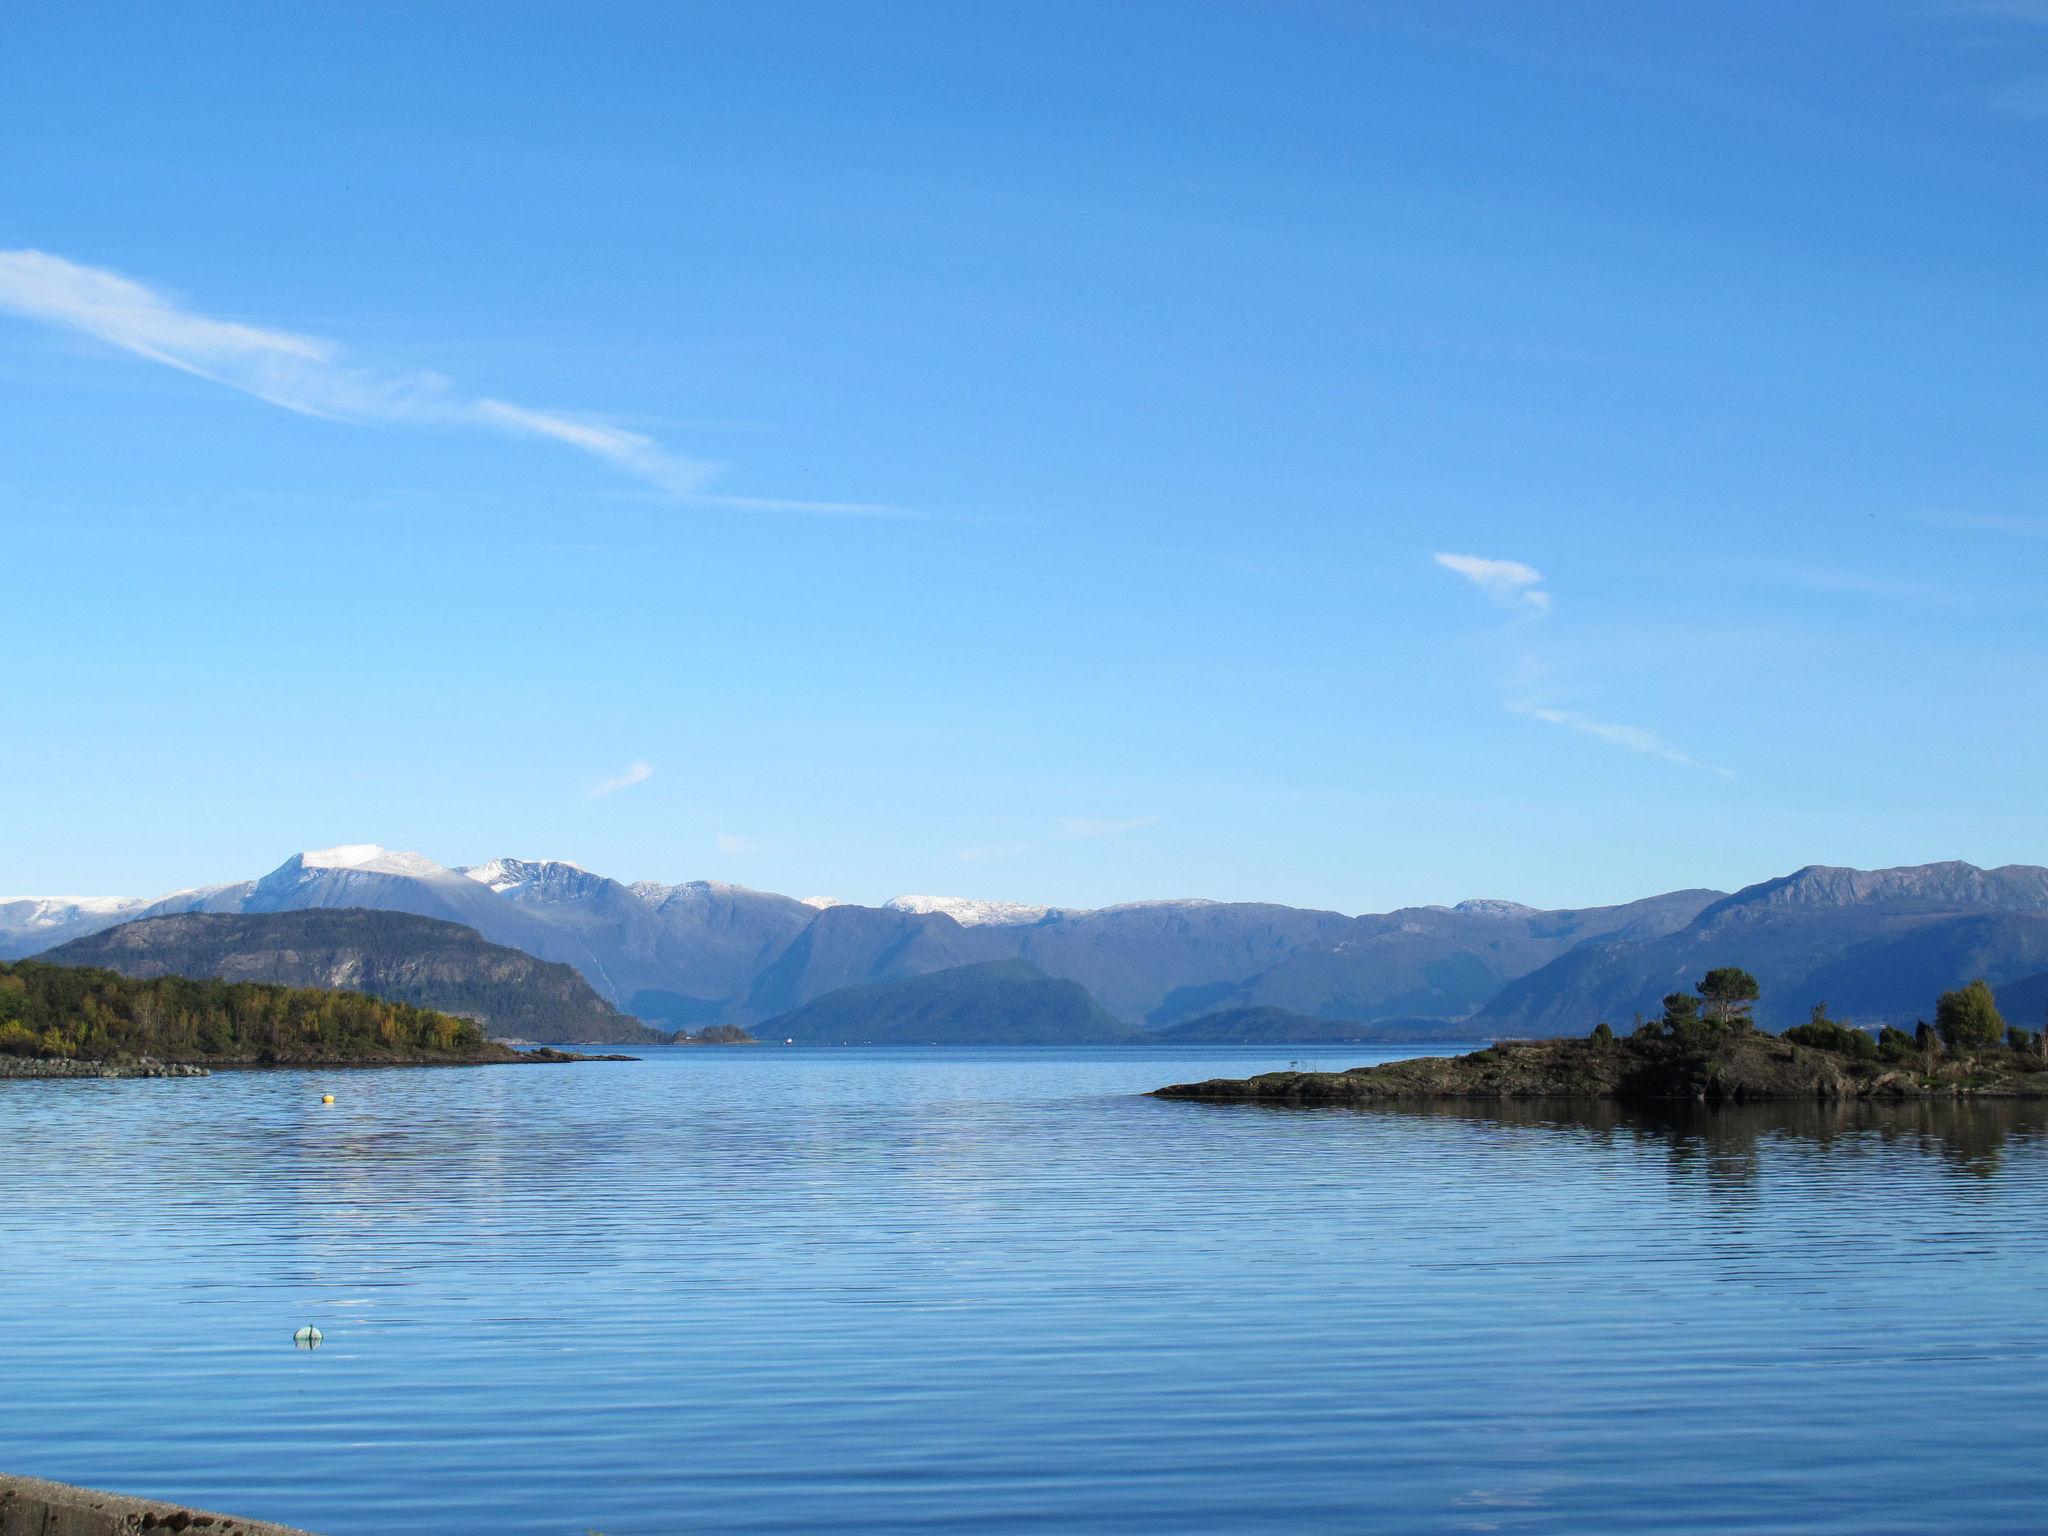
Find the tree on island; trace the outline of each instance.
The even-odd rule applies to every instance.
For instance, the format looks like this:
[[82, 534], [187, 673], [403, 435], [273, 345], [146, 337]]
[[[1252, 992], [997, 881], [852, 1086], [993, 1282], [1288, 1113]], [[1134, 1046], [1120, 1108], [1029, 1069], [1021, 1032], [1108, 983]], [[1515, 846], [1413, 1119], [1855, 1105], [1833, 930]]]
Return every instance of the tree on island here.
[[1693, 994], [1686, 992], [1676, 992], [1663, 998], [1663, 1012], [1660, 1022], [1662, 1032], [1669, 1036], [1697, 1026], [1700, 1021], [1700, 999]]
[[1731, 1028], [1745, 1028], [1751, 1025], [1750, 1009], [1760, 999], [1760, 987], [1755, 977], [1739, 967], [1725, 966], [1710, 970], [1698, 985], [1697, 990], [1704, 1002], [1704, 1017], [1717, 1024]]
[[1738, 967], [1728, 966], [1711, 969], [1698, 985], [1697, 993], [1678, 991], [1664, 997], [1662, 1017], [1645, 1031], [1673, 1038], [1689, 1038], [1746, 1032], [1753, 1027], [1750, 1010], [1760, 996], [1760, 988], [1754, 976]]
[[1980, 977], [1965, 987], [1943, 993], [1937, 1002], [1935, 1028], [1948, 1048], [1960, 1051], [1997, 1046], [2006, 1036], [2006, 1024], [1996, 1005], [1995, 995], [1986, 981]]

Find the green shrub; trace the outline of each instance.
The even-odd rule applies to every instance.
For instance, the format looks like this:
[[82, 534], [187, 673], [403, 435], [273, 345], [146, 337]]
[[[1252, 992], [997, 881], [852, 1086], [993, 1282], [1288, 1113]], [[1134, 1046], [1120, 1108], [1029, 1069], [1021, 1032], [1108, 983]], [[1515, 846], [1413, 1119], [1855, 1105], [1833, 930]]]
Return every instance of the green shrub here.
[[1887, 1024], [1881, 1029], [1876, 1044], [1878, 1056], [1887, 1063], [1899, 1063], [1918, 1056], [1920, 1048], [1913, 1035]]
[[1814, 1005], [1808, 1022], [1785, 1031], [1782, 1038], [1797, 1045], [1848, 1055], [1860, 1059], [1871, 1059], [1878, 1055], [1878, 1042], [1866, 1032], [1853, 1027], [1846, 1020], [1838, 1021], [1827, 1016], [1825, 1001]]
[[1966, 987], [1942, 994], [1937, 1003], [1936, 1028], [1945, 1044], [1960, 1051], [1996, 1046], [2005, 1035], [2006, 1027], [1990, 986], [1980, 977]]

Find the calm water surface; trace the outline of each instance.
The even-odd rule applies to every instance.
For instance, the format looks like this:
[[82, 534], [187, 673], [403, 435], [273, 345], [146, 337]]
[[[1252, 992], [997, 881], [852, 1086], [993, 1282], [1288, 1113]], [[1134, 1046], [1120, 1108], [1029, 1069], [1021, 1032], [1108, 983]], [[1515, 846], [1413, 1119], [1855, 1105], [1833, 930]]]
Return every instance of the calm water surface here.
[[[1187, 1077], [1372, 1058], [1342, 1050], [836, 1051], [672, 1051], [633, 1065], [221, 1075], [192, 1081], [0, 1085], [0, 1468], [175, 1498], [332, 1533], [1405, 1531], [2038, 1531], [2048, 1524], [2048, 1151], [2039, 1113], [1727, 1114], [1676, 1120], [1280, 1110], [1147, 1101], [1139, 1091]], [[290, 1340], [309, 1321], [327, 1336], [311, 1353]]]

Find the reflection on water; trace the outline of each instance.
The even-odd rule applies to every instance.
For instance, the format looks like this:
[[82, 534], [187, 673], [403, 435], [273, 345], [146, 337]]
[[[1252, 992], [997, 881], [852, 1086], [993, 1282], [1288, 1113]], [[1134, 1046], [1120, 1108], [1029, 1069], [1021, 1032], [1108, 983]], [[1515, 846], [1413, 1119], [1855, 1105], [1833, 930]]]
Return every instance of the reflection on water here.
[[2009, 1141], [2037, 1152], [2048, 1129], [2048, 1101], [1943, 1099], [1911, 1101], [1802, 1100], [1720, 1106], [1686, 1102], [1628, 1104], [1584, 1100], [1426, 1101], [1354, 1108], [1281, 1104], [1262, 1106], [1278, 1113], [1322, 1113], [1456, 1119], [1664, 1143], [1676, 1167], [1695, 1167], [1719, 1177], [1747, 1178], [1760, 1171], [1764, 1147], [1790, 1139], [1816, 1143], [1843, 1157], [1900, 1145], [1946, 1160], [1959, 1171], [1985, 1176], [1997, 1172]]
[[[2017, 1531], [2038, 1529], [2048, 1411], [2048, 1319], [2032, 1300], [2048, 1270], [2046, 1106], [1930, 1104], [1632, 1108], [1550, 1104], [1294, 1110], [1147, 1100], [1153, 1085], [1282, 1066], [1285, 1050], [825, 1051], [690, 1051], [604, 1068], [222, 1075], [191, 1082], [0, 1084], [0, 1467], [189, 1499], [332, 1532], [1019, 1531]], [[293, 1348], [301, 1326], [323, 1330], [318, 1351]]]

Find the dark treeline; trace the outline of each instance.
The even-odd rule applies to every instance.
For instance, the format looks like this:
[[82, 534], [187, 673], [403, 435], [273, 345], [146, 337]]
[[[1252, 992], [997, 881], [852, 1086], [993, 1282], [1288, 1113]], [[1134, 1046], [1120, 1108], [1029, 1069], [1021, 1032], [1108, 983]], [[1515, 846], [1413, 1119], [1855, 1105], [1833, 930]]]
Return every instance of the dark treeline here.
[[[1808, 1022], [1783, 1031], [1782, 1038], [1792, 1044], [1839, 1053], [1861, 1060], [1903, 1064], [1942, 1053], [1964, 1057], [2001, 1050], [2023, 1057], [2038, 1057], [2048, 1050], [2043, 1034], [2008, 1025], [1999, 1010], [1994, 990], [1981, 978], [1938, 997], [1933, 1026], [1921, 1020], [1913, 1033], [1886, 1024], [1875, 1035], [1845, 1019], [1830, 1018], [1825, 1000], [1814, 1004]], [[1761, 994], [1756, 978], [1736, 966], [1710, 970], [1693, 991], [1665, 996], [1662, 1016], [1652, 1020], [1637, 1019], [1635, 1033], [1638, 1038], [1661, 1038], [1696, 1044], [1754, 1029], [1751, 1011]], [[1596, 1039], [1614, 1038], [1604, 1021], [1594, 1030]]]
[[473, 1021], [357, 993], [171, 977], [137, 980], [104, 970], [20, 962], [0, 965], [0, 1054], [98, 1060], [147, 1056], [176, 1061], [312, 1061], [473, 1059], [500, 1051]]

